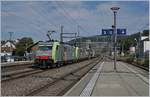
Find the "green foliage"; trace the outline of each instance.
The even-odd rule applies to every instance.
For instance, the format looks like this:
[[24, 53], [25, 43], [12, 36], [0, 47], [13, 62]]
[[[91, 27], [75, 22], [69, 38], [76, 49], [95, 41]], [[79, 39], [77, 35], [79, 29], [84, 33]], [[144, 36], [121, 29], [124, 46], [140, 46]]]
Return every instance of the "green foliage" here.
[[144, 65], [145, 67], [149, 67], [149, 59], [145, 59], [144, 61]]
[[26, 50], [26, 49], [28, 46], [33, 44], [33, 42], [32, 38], [28, 37], [25, 37], [21, 39], [16, 45], [16, 55], [23, 56]]
[[144, 30], [142, 34], [144, 36], [149, 36], [149, 30]]
[[144, 63], [144, 59], [140, 59], [140, 58], [136, 60], [136, 64], [141, 65], [145, 64]]
[[[117, 40], [118, 45], [119, 44], [121, 50], [123, 46], [123, 48], [125, 53], [128, 54], [129, 47], [132, 46], [136, 46], [138, 41], [139, 41], [140, 33], [141, 32], [139, 32], [134, 34], [123, 36], [119, 36], [118, 35]], [[79, 42], [85, 42], [87, 40], [91, 40], [93, 42], [111, 42], [112, 40], [111, 41], [111, 36], [95, 35], [97, 36], [86, 37], [82, 37], [75, 40], [76, 39], [69, 41], [69, 43], [73, 44], [76, 42], [74, 41]], [[144, 30], [141, 34], [141, 35], [146, 36], [150, 35], [149, 34], [149, 30]]]
[[[122, 44], [124, 48], [124, 51], [127, 52], [128, 51], [130, 46], [136, 46], [138, 41], [139, 41], [140, 33], [140, 32], [133, 34], [126, 37], [122, 38], [119, 39], [118, 37], [118, 44]], [[143, 33], [140, 34], [143, 36], [148, 36], [149, 34], [149, 30], [144, 30]], [[122, 47], [121, 48], [122, 50]]]
[[134, 60], [134, 58], [132, 57], [130, 57], [126, 59], [127, 64], [128, 63], [132, 63]]
[[97, 35], [95, 36], [87, 37], [83, 37], [71, 40], [71, 41], [68, 42], [71, 44], [75, 44], [73, 43], [77, 42], [77, 46], [79, 42], [86, 42], [86, 40], [91, 40], [91, 42], [110, 42], [111, 40], [111, 36], [107, 36]]

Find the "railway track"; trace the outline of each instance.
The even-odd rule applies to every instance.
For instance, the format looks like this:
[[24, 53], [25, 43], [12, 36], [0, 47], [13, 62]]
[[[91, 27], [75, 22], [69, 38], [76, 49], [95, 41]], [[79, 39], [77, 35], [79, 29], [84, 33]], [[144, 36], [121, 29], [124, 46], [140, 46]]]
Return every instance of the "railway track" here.
[[1, 64], [1, 71], [3, 72], [7, 72], [17, 70], [26, 68], [31, 67], [33, 62], [22, 62], [18, 63], [5, 63]]
[[43, 72], [43, 70], [36, 69], [28, 68], [23, 70], [18, 70], [18, 72], [11, 72], [3, 73], [1, 76], [1, 82], [11, 81], [12, 80], [21, 78], [27, 76], [37, 73]]
[[92, 68], [96, 65], [101, 61], [98, 57], [97, 59], [94, 60], [88, 64], [72, 71], [58, 78], [57, 78], [51, 82], [51, 81], [44, 85], [40, 86], [35, 89], [34, 88], [31, 92], [26, 94], [26, 96], [58, 96], [62, 95], [66, 92], [78, 81]]
[[51, 69], [42, 70], [37, 68], [33, 69], [34, 68], [28, 68], [31, 67], [31, 64], [16, 64], [14, 65], [8, 65], [4, 66], [6, 65], [2, 66], [2, 68], [3, 70], [6, 69], [5, 71], [2, 71], [1, 78], [1, 82], [4, 82], [13, 80], [21, 78], [32, 75], [38, 73], [44, 72], [49, 70]]
[[[97, 60], [99, 59], [97, 58], [93, 58], [93, 59], [82, 61], [78, 63], [76, 63], [65, 65], [60, 68], [47, 69], [42, 71], [38, 73], [29, 74], [24, 76], [24, 75], [20, 77], [12, 79], [11, 81], [11, 79], [7, 81], [2, 81], [1, 86], [2, 91], [1, 92], [4, 97], [4, 95], [7, 96], [19, 96], [26, 95], [37, 89], [38, 89], [44, 85], [48, 83], [53, 82], [56, 80], [61, 79], [61, 77], [67, 74], [71, 74], [70, 76], [75, 77], [76, 82], [78, 80], [80, 76], [80, 74], [81, 72], [78, 74], [73, 73], [75, 74], [70, 73], [75, 70], [76, 68], [76, 70], [84, 66], [85, 67], [87, 66], [89, 68], [88, 64], [91, 64], [92, 67], [92, 63], [93, 63]], [[69, 80], [64, 82], [69, 82], [74, 80], [72, 79], [67, 79]], [[53, 89], [59, 88], [57, 87], [62, 85], [60, 85], [53, 87]], [[77, 77], [78, 79], [76, 79]]]

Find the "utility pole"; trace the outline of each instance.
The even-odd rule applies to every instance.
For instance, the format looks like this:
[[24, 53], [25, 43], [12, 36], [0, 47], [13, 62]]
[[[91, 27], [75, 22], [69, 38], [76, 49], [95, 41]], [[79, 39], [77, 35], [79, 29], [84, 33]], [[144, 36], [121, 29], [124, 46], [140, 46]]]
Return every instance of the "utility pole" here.
[[75, 47], [77, 47], [77, 33], [75, 33]]
[[64, 28], [61, 24], [61, 29], [60, 38], [60, 42], [63, 42], [63, 28]]
[[[76, 41], [77, 33], [64, 33], [63, 30], [64, 28], [61, 24], [61, 29], [60, 38], [60, 42], [63, 42], [63, 38], [75, 38], [75, 43], [76, 45]], [[75, 35], [73, 36], [67, 36], [69, 35]]]
[[139, 32], [139, 36], [138, 43], [138, 57], [141, 58], [141, 32]]
[[77, 37], [79, 37], [80, 32], [79, 31], [79, 24], [77, 27], [77, 33], [78, 33]]
[[[11, 43], [12, 39], [12, 36], [14, 32], [8, 32], [10, 36], [9, 39], [9, 40]], [[12, 48], [11, 50], [12, 44], [10, 43], [10, 47], [9, 48], [9, 52], [12, 52]]]
[[78, 36], [77, 34], [77, 36], [79, 39], [78, 45], [79, 44], [80, 46], [80, 36], [79, 35], [80, 33], [79, 28], [80, 26], [78, 24], [77, 29]]
[[117, 11], [121, 8], [117, 7], [112, 7], [111, 10], [113, 11], [114, 15], [114, 25], [112, 26], [113, 28], [114, 34], [113, 32], [114, 38], [114, 70], [116, 71], [117, 70], [116, 67], [116, 59], [117, 55], [116, 57], [117, 53], [116, 54], [117, 48], [116, 49], [117, 44], [117, 37], [116, 24], [116, 17]]
[[136, 42], [135, 55], [136, 60], [137, 58], [138, 51], [137, 53], [138, 49], [138, 41], [135, 37], [134, 41]]
[[[111, 39], [110, 48], [110, 54], [112, 57], [113, 47], [113, 34], [109, 37], [111, 38], [110, 41]], [[112, 28], [113, 28], [113, 27], [112, 26]], [[112, 31], [112, 33], [113, 33], [113, 32]]]
[[10, 42], [12, 40], [12, 36], [14, 32], [8, 32], [10, 36], [9, 39]]

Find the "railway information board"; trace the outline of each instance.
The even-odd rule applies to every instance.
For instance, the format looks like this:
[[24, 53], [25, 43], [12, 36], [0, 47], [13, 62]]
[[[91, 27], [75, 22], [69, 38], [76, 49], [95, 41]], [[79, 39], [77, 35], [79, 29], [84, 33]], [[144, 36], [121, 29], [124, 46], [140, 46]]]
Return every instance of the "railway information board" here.
[[[102, 29], [102, 35], [113, 35], [113, 29]], [[127, 34], [126, 29], [117, 29], [117, 35], [126, 35]]]

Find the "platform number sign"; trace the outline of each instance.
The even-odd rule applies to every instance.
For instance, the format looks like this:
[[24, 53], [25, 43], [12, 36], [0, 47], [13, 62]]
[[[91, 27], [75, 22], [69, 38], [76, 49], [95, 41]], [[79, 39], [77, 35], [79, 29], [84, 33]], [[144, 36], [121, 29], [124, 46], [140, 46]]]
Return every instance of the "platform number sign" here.
[[126, 35], [126, 29], [117, 29], [117, 35]]
[[113, 29], [102, 29], [102, 35], [112, 35], [113, 33]]
[[[112, 35], [113, 33], [113, 29], [102, 29], [102, 35]], [[126, 29], [117, 29], [117, 35], [126, 35]]]

